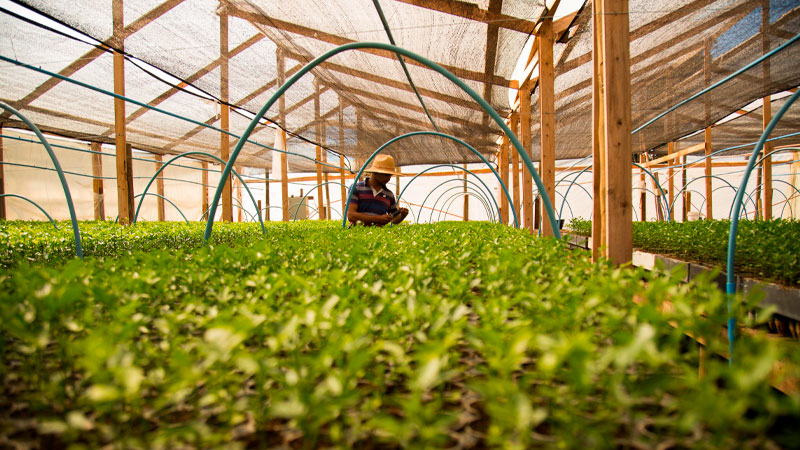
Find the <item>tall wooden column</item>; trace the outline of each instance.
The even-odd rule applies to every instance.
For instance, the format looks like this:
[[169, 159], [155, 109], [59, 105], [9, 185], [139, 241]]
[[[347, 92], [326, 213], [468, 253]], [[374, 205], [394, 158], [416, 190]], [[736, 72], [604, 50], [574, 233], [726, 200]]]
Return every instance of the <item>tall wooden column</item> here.
[[[114, 98], [115, 110], [115, 128], [117, 191], [119, 223], [124, 225], [132, 223], [134, 210], [131, 146], [126, 142], [126, 126], [125, 103], [121, 98]], [[117, 95], [125, 96], [124, 63], [124, 37], [123, 4], [122, 0], [113, 1], [113, 40], [115, 49], [113, 53], [114, 83], [114, 91]]]
[[[524, 226], [521, 208], [520, 193], [520, 157], [515, 147], [512, 144], [510, 147], [512, 167], [511, 168], [511, 177], [513, 180], [513, 189], [512, 198], [514, 207], [517, 213], [520, 226]], [[519, 116], [516, 112], [512, 114], [510, 128], [515, 135], [519, 136]]]
[[[157, 194], [162, 197], [157, 197], [158, 221], [165, 221], [165, 202], [163, 198], [161, 198], [165, 196], [164, 186], [163, 171], [157, 179]], [[159, 154], [160, 155], [155, 155], [155, 159], [158, 163], [156, 165], [156, 170], [160, 169], [163, 164], [163, 156]]]
[[615, 264], [625, 264], [632, 260], [631, 123], [631, 107], [628, 0], [597, 0], [593, 2], [594, 40], [593, 62], [594, 66], [593, 91], [593, 137], [595, 180], [599, 187], [599, 204], [595, 202], [594, 222], [600, 222], [601, 230], [593, 236], [593, 254], [606, 256]]
[[[344, 151], [344, 105], [340, 96], [338, 109], [339, 137], [340, 156], [339, 160], [340, 167], [341, 197], [342, 202], [341, 206], [343, 213], [348, 200], [346, 197], [347, 193], [344, 185], [346, 184], [345, 175], [345, 170], [344, 165], [345, 161], [343, 153]], [[354, 180], [356, 183], [358, 180]]]
[[[3, 138], [0, 136], [0, 195], [5, 194], [4, 165], [3, 163], [4, 159]], [[6, 211], [6, 206], [5, 197], [0, 197], [0, 220], [4, 220], [7, 218]], [[2, 124], [0, 124], [0, 135], [2, 134], [3, 128]]]
[[321, 133], [321, 122], [320, 88], [318, 80], [314, 79], [315, 94], [314, 101], [315, 120], [316, 148], [316, 177], [317, 181], [318, 215], [319, 220], [326, 220], [326, 212], [324, 206], [322, 172], [322, 166], [319, 164], [322, 160]]
[[683, 155], [683, 157], [679, 159], [682, 165], [681, 169], [682, 177], [682, 183], [681, 190], [683, 194], [682, 222], [687, 222], [688, 214], [691, 206], [689, 202], [689, 196], [687, 196], [687, 155]]
[[[670, 158], [667, 162], [668, 166], [669, 166], [667, 175], [668, 177], [668, 188], [667, 193], [668, 197], [667, 202], [667, 207], [671, 207], [675, 198], [674, 177], [674, 167], [676, 163], [675, 159]], [[667, 149], [668, 155], [675, 153], [675, 142], [669, 142]], [[670, 218], [674, 221], [674, 214], [670, 214]]]
[[102, 148], [100, 143], [92, 142], [90, 145], [90, 150], [95, 153], [92, 153], [93, 197], [94, 220], [104, 220], [105, 216], [103, 185], [102, 156], [101, 154]]
[[202, 169], [201, 182], [201, 208], [204, 215], [209, 209], [209, 198], [208, 188], [209, 178], [208, 176], [209, 166], [208, 162], [202, 162], [201, 165]]
[[[329, 172], [328, 174], [327, 170], [323, 175], [323, 182], [326, 183], [324, 191], [325, 193], [325, 213], [327, 218], [332, 219], [331, 203], [330, 190], [330, 184], [328, 184], [330, 180]], [[325, 147], [327, 146], [327, 128], [324, 122], [321, 125], [321, 139], [320, 143]], [[325, 163], [328, 163], [327, 150], [322, 151], [322, 161]]]
[[[506, 187], [508, 190], [509, 182], [509, 142], [507, 137], [503, 137], [498, 156], [499, 169], [501, 181]], [[507, 198], [501, 187], [499, 187], [498, 192], [500, 208], [501, 222], [506, 226], [509, 222], [509, 203]]]
[[712, 172], [712, 157], [710, 156], [712, 152], [711, 131], [711, 127], [706, 127], [704, 134], [704, 152], [706, 156], [705, 163], [705, 185], [706, 207], [705, 215], [707, 220], [713, 220], [713, 203]]
[[[287, 223], [290, 219], [288, 193], [288, 155], [284, 152], [280, 152], [281, 179], [282, 220]], [[277, 52], [277, 75], [278, 87], [282, 86], [285, 82], [285, 58], [282, 50], [278, 47]], [[285, 94], [279, 98], [279, 122], [281, 127], [286, 128], [286, 115]], [[287, 150], [286, 141], [286, 134], [283, 128], [280, 132], [282, 136], [283, 146], [280, 150]]]
[[[644, 189], [640, 193], [640, 221], [645, 222], [647, 221], [646, 192]], [[646, 188], [646, 183], [645, 174], [644, 170], [640, 169], [640, 173], [639, 182], [641, 188]], [[642, 153], [639, 157], [639, 162], [643, 167], [646, 162], [646, 154]], [[658, 201], [658, 199], [655, 200]]]
[[[763, 160], [762, 164], [763, 168], [763, 183], [764, 193], [763, 197], [764, 213], [764, 220], [772, 220], [773, 187], [772, 172], [772, 156], [766, 156]], [[767, 96], [763, 98], [763, 127], [765, 130], [771, 119], [771, 97]], [[774, 149], [770, 142], [765, 142], [762, 154], [767, 155]]]
[[[530, 100], [531, 94], [531, 90], [530, 81], [526, 81], [521, 87], [519, 91], [520, 105], [519, 120], [521, 140], [524, 149], [529, 156], [531, 152], [531, 104]], [[531, 173], [527, 169], [527, 167], [522, 167], [522, 190], [523, 212], [523, 223], [525, 228], [531, 232], [535, 229], [533, 209], [533, 181]]]
[[[469, 197], [467, 193], [467, 177], [468, 173], [465, 171], [463, 174], [464, 179], [463, 184], [463, 191], [464, 195], [463, 200], [464, 203], [463, 208], [463, 221], [469, 221]], [[465, 170], [468, 166], [464, 163], [463, 167]]]
[[[555, 192], [555, 125], [553, 47], [553, 31], [552, 18], [543, 19], [539, 32], [539, 87], [541, 138], [540, 174], [547, 195], [555, 208], [556, 203]], [[545, 218], [542, 211], [542, 236], [554, 236], [549, 220]]]
[[268, 169], [265, 169], [265, 203], [263, 221], [270, 221], [270, 179], [270, 173]]
[[[228, 22], [227, 6], [223, 6], [219, 12], [220, 22], [220, 96], [221, 100], [220, 109], [221, 129], [227, 132], [229, 131], [229, 63]], [[232, 176], [225, 180], [222, 193], [222, 221], [233, 222], [232, 194]], [[221, 144], [220, 149], [220, 158], [227, 163], [230, 156], [230, 136], [225, 133], [220, 133]]]

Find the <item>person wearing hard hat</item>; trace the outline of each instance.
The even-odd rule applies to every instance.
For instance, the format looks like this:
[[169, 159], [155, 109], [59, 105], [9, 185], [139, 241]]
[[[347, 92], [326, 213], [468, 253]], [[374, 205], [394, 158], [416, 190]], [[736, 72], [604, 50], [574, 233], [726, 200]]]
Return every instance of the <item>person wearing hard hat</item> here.
[[387, 188], [387, 184], [391, 179], [392, 175], [400, 175], [395, 169], [394, 157], [387, 155], [378, 155], [366, 172], [371, 173], [369, 177], [357, 183], [350, 198], [347, 217], [351, 224], [356, 224], [360, 223], [369, 226], [383, 226], [390, 223], [397, 224], [403, 221], [409, 212], [407, 208], [398, 208], [396, 202], [394, 194]]

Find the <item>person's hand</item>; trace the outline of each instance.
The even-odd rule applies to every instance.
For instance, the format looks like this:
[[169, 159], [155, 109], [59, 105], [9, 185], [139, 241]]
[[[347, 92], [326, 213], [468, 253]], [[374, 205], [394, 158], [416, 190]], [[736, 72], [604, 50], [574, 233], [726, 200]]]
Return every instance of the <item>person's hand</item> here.
[[406, 208], [399, 208], [400, 215], [403, 217], [407, 216], [409, 214], [409, 210]]
[[374, 222], [376, 225], [380, 225], [382, 226], [387, 224], [391, 222], [392, 218], [391, 214], [386, 214], [380, 215], [375, 217]]

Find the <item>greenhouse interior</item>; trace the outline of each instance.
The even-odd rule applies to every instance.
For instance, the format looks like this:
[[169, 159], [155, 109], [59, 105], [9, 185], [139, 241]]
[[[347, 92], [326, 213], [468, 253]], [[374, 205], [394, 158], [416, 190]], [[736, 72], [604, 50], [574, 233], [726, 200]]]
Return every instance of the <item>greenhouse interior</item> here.
[[205, 448], [630, 448], [800, 448], [800, 101], [800, 0], [246, 0], [0, 0], [0, 448]]

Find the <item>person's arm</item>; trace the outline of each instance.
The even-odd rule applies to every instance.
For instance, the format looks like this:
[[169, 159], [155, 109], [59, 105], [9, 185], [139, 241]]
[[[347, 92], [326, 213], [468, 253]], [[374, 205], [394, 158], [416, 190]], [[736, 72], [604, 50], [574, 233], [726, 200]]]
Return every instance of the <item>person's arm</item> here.
[[358, 212], [358, 202], [351, 202], [348, 210], [347, 219], [352, 223], [356, 223], [360, 222], [366, 225], [373, 225], [382, 226], [387, 224], [392, 221], [392, 217], [390, 214], [378, 215], [369, 214]]

